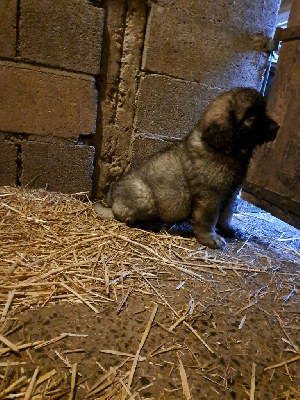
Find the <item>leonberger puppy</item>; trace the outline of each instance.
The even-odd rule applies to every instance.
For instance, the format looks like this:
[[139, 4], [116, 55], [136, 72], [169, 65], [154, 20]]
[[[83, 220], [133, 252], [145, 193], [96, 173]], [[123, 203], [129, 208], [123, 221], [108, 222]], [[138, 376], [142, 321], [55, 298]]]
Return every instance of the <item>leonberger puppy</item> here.
[[180, 142], [152, 156], [138, 167], [123, 175], [120, 180], [112, 184], [107, 196], [107, 203], [111, 210], [106, 210], [99, 205], [95, 207], [96, 212], [104, 216], [111, 216], [132, 226], [142, 222], [159, 220], [163, 222], [174, 223], [193, 217], [194, 233], [200, 243], [213, 249], [223, 249], [227, 246], [224, 237], [234, 238], [237, 234], [230, 224], [236, 197], [246, 176], [248, 166], [254, 149], [266, 142], [274, 140], [279, 128], [278, 124], [267, 115], [265, 98], [258, 92], [250, 88], [236, 88], [223, 93], [217, 99], [210, 103], [194, 129]]

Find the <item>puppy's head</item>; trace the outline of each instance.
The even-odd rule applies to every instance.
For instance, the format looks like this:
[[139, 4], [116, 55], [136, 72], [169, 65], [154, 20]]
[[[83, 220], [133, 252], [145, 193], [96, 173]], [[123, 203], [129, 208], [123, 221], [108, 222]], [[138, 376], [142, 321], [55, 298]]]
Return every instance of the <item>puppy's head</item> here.
[[200, 129], [202, 133], [202, 139], [211, 147], [220, 152], [227, 154], [243, 153], [247, 154], [251, 153], [256, 146], [275, 139], [279, 125], [267, 115], [265, 100], [261, 94], [255, 90], [250, 88], [236, 88], [228, 91], [219, 96], [216, 100], [209, 104], [200, 121]]

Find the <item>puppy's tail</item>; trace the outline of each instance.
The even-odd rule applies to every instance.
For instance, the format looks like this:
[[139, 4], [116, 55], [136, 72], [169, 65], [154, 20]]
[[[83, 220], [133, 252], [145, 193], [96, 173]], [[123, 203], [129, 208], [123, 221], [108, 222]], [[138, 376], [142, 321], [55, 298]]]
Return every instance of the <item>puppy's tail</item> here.
[[103, 206], [100, 202], [97, 202], [93, 204], [93, 208], [95, 212], [105, 219], [115, 219], [115, 217], [111, 208]]

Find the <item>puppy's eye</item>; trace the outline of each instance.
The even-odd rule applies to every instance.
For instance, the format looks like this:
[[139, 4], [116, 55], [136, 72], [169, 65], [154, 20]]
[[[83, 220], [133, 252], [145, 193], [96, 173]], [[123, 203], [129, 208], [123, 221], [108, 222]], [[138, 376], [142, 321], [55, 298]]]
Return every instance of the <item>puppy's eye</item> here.
[[250, 127], [254, 122], [256, 118], [255, 116], [250, 116], [252, 117], [248, 117], [246, 120], [245, 118], [244, 125]]

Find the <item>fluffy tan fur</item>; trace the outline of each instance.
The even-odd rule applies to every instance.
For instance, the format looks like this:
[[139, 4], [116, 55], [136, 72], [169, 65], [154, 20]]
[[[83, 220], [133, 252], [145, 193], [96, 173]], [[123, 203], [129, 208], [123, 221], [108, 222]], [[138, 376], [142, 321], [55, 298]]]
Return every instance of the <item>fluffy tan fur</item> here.
[[247, 88], [237, 88], [224, 93], [208, 106], [195, 128], [186, 136], [182, 142], [174, 145], [167, 150], [154, 155], [139, 167], [126, 174], [117, 182], [111, 185], [107, 198], [107, 202], [116, 218], [130, 225], [145, 221], [157, 220], [173, 223], [192, 217], [194, 221], [194, 232], [199, 242], [211, 248], [225, 248], [226, 244], [224, 237], [234, 237], [235, 233], [230, 224], [235, 198], [246, 175], [249, 162], [255, 147], [267, 141], [274, 140], [279, 127], [276, 122], [267, 116], [265, 100], [257, 91]]

